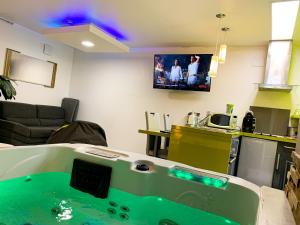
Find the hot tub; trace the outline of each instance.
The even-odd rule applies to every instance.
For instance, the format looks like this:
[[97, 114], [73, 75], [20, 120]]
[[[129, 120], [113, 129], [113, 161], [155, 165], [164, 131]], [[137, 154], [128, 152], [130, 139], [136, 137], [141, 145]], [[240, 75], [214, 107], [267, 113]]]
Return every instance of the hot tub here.
[[[244, 180], [226, 175], [198, 169], [170, 161], [133, 153], [130, 153], [98, 146], [84, 145], [59, 144], [55, 145], [31, 146], [0, 149], [0, 225], [7, 225], [29, 224], [34, 225], [66, 224], [79, 225], [122, 225], [222, 225], [230, 224], [235, 225], [294, 224], [291, 214], [284, 197], [283, 192], [273, 191], [271, 196], [265, 198], [263, 189]], [[100, 198], [78, 190], [69, 186], [74, 174], [73, 161], [78, 160], [96, 165], [100, 165], [111, 169], [111, 173], [107, 196]], [[276, 200], [277, 208], [272, 208], [273, 203], [268, 205], [269, 209], [263, 209], [268, 199], [274, 200], [274, 196], [281, 201]], [[280, 223], [284, 220], [289, 223]]]

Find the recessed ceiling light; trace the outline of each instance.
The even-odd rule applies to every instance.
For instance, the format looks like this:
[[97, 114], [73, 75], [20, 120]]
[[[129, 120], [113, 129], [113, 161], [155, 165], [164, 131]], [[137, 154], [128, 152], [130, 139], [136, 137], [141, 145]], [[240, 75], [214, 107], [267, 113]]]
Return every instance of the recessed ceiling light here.
[[295, 24], [297, 16], [299, 5], [299, 1], [286, 1], [282, 2], [273, 2], [272, 5], [272, 40], [288, 39], [292, 39], [293, 33], [295, 28]]
[[81, 44], [86, 47], [94, 47], [95, 45], [93, 42], [89, 41], [82, 41]]

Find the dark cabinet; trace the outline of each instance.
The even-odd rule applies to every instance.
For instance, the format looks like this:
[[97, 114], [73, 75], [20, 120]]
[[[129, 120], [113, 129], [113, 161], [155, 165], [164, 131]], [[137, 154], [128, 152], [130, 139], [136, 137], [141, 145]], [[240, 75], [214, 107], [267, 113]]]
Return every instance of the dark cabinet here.
[[279, 142], [278, 143], [276, 155], [274, 167], [274, 171], [273, 175], [272, 186], [273, 188], [282, 189], [283, 189], [286, 182], [286, 177], [292, 163], [291, 154], [295, 149], [296, 144], [293, 143]]

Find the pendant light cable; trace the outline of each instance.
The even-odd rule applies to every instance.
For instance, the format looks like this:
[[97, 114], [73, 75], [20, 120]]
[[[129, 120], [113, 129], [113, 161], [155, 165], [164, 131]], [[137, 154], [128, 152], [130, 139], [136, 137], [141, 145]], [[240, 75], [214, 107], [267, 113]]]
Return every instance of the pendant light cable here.
[[217, 39], [215, 49], [215, 55], [217, 55], [218, 47], [220, 41], [221, 31], [220, 33], [221, 29], [221, 21], [224, 17], [225, 18], [226, 15], [223, 13], [219, 13], [215, 15], [217, 16], [216, 17], [219, 19], [217, 33]]
[[217, 39], [215, 48], [215, 52], [211, 59], [210, 69], [208, 73], [208, 75], [212, 78], [217, 76], [218, 66], [219, 62], [219, 58], [218, 55], [217, 55], [220, 36], [221, 19], [225, 17], [225, 14], [221, 13], [220, 13], [215, 16], [219, 19], [217, 34]]
[[221, 22], [221, 16], [219, 19], [217, 31], [217, 39], [215, 47], [215, 55], [217, 55], [218, 48], [220, 36], [220, 32]]

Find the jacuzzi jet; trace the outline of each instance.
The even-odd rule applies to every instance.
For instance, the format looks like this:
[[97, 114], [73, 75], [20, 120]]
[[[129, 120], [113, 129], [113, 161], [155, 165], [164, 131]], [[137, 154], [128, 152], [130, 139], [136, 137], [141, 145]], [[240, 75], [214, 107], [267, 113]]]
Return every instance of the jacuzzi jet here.
[[115, 215], [116, 214], [116, 210], [113, 208], [108, 208], [107, 210], [109, 214], [111, 214]]
[[128, 220], [129, 218], [129, 216], [128, 215], [124, 213], [120, 213], [120, 218], [124, 220]]
[[109, 201], [109, 205], [113, 207], [117, 207], [119, 205], [117, 203], [113, 201]]
[[121, 206], [120, 209], [125, 212], [129, 212], [131, 210], [126, 206]]
[[179, 225], [179, 224], [171, 220], [167, 219], [163, 219], [159, 221], [159, 225]]

